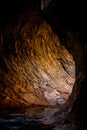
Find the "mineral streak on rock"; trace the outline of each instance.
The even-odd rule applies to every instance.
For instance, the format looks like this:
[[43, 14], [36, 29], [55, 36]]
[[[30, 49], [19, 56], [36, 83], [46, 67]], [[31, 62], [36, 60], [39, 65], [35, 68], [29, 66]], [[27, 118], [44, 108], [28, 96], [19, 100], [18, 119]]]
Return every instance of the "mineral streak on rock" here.
[[52, 0], [41, 0], [41, 10], [45, 9], [50, 3]]
[[63, 104], [68, 98], [71, 93], [72, 89], [75, 79], [75, 65], [72, 57], [69, 53], [64, 46], [61, 45], [57, 35], [54, 33], [49, 25], [37, 12], [33, 10], [34, 11], [28, 12], [30, 13], [20, 15], [14, 22], [9, 25], [3, 30], [1, 34], [0, 53], [0, 107], [22, 107], [32, 105], [52, 105]]

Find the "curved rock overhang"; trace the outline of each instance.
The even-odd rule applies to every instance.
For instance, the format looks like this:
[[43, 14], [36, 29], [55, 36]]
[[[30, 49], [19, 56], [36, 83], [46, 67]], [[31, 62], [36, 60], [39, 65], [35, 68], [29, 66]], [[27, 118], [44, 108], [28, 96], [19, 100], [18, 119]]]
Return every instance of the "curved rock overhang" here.
[[0, 89], [1, 97], [0, 95], [1, 105], [3, 107], [22, 107], [32, 105], [56, 105], [65, 103], [70, 95], [72, 91], [73, 86], [75, 79], [75, 64], [73, 58], [66, 49], [60, 42], [58, 36], [54, 33], [49, 25], [43, 18], [43, 17], [38, 14], [35, 10], [31, 9], [28, 13], [20, 15], [13, 23], [8, 25], [5, 29], [2, 30], [1, 34], [0, 55]]
[[[86, 28], [87, 30], [86, 22], [87, 22], [85, 18], [86, 14], [86, 5], [84, 0], [83, 2], [76, 0], [71, 0], [72, 2], [68, 6], [67, 2], [70, 2], [67, 0], [63, 0], [63, 2], [67, 3], [62, 5], [64, 6], [58, 6], [63, 4], [62, 3], [62, 2], [57, 1], [53, 2], [54, 3], [58, 2], [57, 3], [56, 9], [52, 7], [50, 11], [48, 9], [46, 16], [50, 16], [51, 19], [47, 19], [48, 21], [52, 20], [51, 21], [50, 23], [52, 23], [57, 26], [52, 26], [55, 31], [58, 35], [60, 40], [58, 41], [62, 41], [62, 43], [74, 57], [75, 63], [76, 73], [75, 71], [76, 79], [75, 84], [71, 95], [68, 101], [60, 112], [56, 113], [53, 118], [55, 124], [55, 121], [57, 124], [60, 123], [60, 126], [56, 128], [57, 130], [61, 128], [65, 130], [68, 123], [72, 122], [75, 120], [77, 120], [79, 122], [85, 124], [83, 125], [78, 126], [78, 129], [83, 128], [81, 129], [85, 128], [86, 124], [87, 114], [86, 109], [87, 109], [86, 105], [87, 101], [86, 91], [87, 81], [87, 59], [87, 44], [86, 46], [87, 41], [86, 39], [87, 33]], [[3, 40], [3, 35], [1, 33], [1, 44]], [[3, 98], [7, 97], [1, 94], [2, 100]], [[71, 125], [67, 128], [69, 129], [71, 128], [72, 130], [72, 125]], [[3, 92], [4, 88], [3, 90], [1, 86], [1, 92]], [[56, 15], [58, 17], [52, 17]], [[9, 33], [5, 34], [8, 36]], [[59, 12], [56, 10], [57, 9], [59, 10]], [[6, 64], [4, 61], [6, 60], [2, 61]], [[64, 7], [62, 8], [61, 9], [60, 7]], [[68, 14], [71, 13], [71, 15]], [[11, 49], [12, 48], [8, 47], [9, 48]], [[74, 130], [76, 129], [74, 128], [73, 128]], [[52, 14], [50, 15], [47, 14]], [[13, 37], [12, 34], [11, 36]], [[66, 8], [67, 6], [67, 10]], [[74, 13], [73, 11], [74, 9]], [[65, 120], [65, 124], [64, 122]], [[52, 2], [51, 4], [52, 5]], [[53, 10], [55, 11], [52, 11]], [[58, 31], [59, 30], [61, 31]], [[64, 35], [61, 35], [62, 34]]]

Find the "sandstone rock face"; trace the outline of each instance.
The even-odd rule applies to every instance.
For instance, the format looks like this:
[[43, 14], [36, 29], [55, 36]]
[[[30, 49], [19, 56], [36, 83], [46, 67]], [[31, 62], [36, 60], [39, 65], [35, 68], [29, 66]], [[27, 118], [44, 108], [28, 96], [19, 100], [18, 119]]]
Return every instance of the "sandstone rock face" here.
[[59, 34], [58, 28], [59, 29], [60, 29], [62, 35], [59, 36], [59, 37], [62, 42], [62, 43], [68, 50], [72, 55], [75, 61], [75, 72], [76, 78], [72, 93], [68, 100], [61, 110], [55, 113], [54, 116], [49, 119], [48, 120], [49, 123], [55, 123], [57, 127], [53, 130], [69, 130], [76, 130], [85, 129], [87, 126], [87, 89], [86, 91], [87, 83], [87, 21], [85, 16], [87, 11], [86, 5], [85, 1], [81, 1], [75, 0], [76, 1], [68, 0], [64, 0], [61, 2], [62, 1], [53, 0], [51, 5], [50, 7], [50, 3], [46, 9], [47, 10], [43, 10], [45, 16], [52, 22], [54, 27], [53, 27], [56, 33]]
[[0, 54], [0, 107], [22, 107], [32, 105], [52, 105], [63, 104], [68, 98], [72, 91], [72, 89], [75, 79], [75, 65], [74, 61], [72, 57], [63, 45], [61, 45], [58, 36], [54, 34], [50, 26], [46, 22], [37, 12], [33, 10], [34, 11], [28, 12], [30, 13], [20, 15], [12, 24], [8, 25], [5, 29], [1, 30]]

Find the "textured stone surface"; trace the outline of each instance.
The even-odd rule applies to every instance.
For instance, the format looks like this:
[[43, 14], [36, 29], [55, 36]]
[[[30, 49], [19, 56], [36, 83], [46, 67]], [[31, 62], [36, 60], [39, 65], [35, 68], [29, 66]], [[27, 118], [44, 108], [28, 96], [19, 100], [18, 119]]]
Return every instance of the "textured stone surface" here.
[[60, 43], [58, 36], [54, 34], [51, 28], [41, 16], [39, 16], [37, 12], [33, 10], [26, 14], [23, 14], [19, 16], [18, 17], [14, 22], [6, 27], [6, 29], [3, 29], [1, 33], [0, 54], [0, 107], [22, 107], [31, 105], [35, 104], [36, 105], [52, 105], [63, 104], [68, 98], [71, 93], [75, 78], [75, 65], [72, 57], [66, 49]]
[[52, 117], [47, 120], [45, 119], [44, 122], [46, 121], [46, 123], [57, 124], [54, 126], [58, 126], [53, 130], [59, 130], [57, 129], [64, 130], [79, 130], [81, 129], [82, 130], [86, 128], [87, 126], [87, 89], [86, 91], [87, 83], [87, 25], [86, 14], [87, 10], [85, 1], [77, 1], [79, 0], [72, 1], [64, 0], [61, 2], [62, 1], [53, 0], [51, 5], [50, 7], [50, 3], [46, 9], [47, 10], [43, 10], [44, 15], [48, 18], [48, 21], [51, 21], [51, 25], [53, 26], [55, 32], [60, 35], [59, 37], [62, 42], [62, 43], [68, 50], [72, 55], [75, 61], [75, 68], [76, 80], [73, 89], [72, 93], [68, 101], [63, 107], [60, 111], [56, 112], [53, 117]]
[[[87, 89], [86, 91], [87, 83], [87, 39], [87, 25], [86, 14], [87, 10], [86, 5], [86, 1], [72, 0], [52, 0], [50, 5], [49, 1], [51, 0], [44, 0], [48, 2], [45, 3], [44, 1], [44, 8], [42, 8], [44, 13], [43, 13], [45, 18], [46, 18], [56, 33], [58, 34], [59, 38], [62, 42], [62, 43], [69, 51], [73, 56], [75, 61], [75, 66], [76, 72], [75, 70], [76, 75], [76, 79], [75, 83], [74, 88], [71, 95], [69, 99], [60, 111], [57, 112], [48, 120], [45, 119], [45, 122], [49, 124], [50, 121], [51, 125], [55, 125], [55, 126], [54, 130], [62, 129], [63, 130], [83, 130], [87, 128], [87, 93], [86, 95]], [[0, 94], [3, 95], [1, 97], [0, 95], [1, 99], [6, 99], [5, 98], [4, 93], [2, 94], [2, 92], [6, 89], [3, 89], [3, 84], [1, 88], [2, 89]], [[3, 41], [3, 35], [1, 35], [1, 41]], [[2, 83], [2, 77], [1, 79], [1, 85]], [[1, 52], [2, 48], [2, 46], [0, 49]], [[4, 64], [1, 65], [4, 67]], [[0, 44], [1, 47], [2, 45], [3, 44]], [[6, 61], [2, 59], [4, 58], [1, 59], [4, 61]], [[3, 100], [0, 102], [5, 101]], [[5, 54], [3, 53], [2, 53], [3, 55]], [[0, 62], [0, 63], [4, 63], [2, 62]], [[17, 95], [16, 92], [15, 95]], [[46, 4], [46, 9], [45, 7]], [[4, 80], [3, 83], [4, 85]], [[1, 73], [1, 69], [0, 71]]]
[[52, 0], [41, 0], [41, 10], [43, 10], [47, 7], [48, 7]]

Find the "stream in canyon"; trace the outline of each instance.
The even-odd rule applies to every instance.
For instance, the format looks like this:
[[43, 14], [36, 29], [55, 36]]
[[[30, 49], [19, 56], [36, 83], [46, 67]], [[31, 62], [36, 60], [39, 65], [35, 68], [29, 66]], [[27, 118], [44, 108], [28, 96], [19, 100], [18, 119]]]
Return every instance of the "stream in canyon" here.
[[49, 130], [53, 129], [53, 126], [49, 125], [47, 125], [43, 124], [41, 120], [46, 119], [44, 118], [49, 118], [51, 116], [57, 111], [59, 110], [57, 109], [61, 107], [59, 106], [60, 107], [56, 106], [51, 107], [35, 106], [31, 106], [33, 107], [28, 107], [20, 109], [15, 109], [11, 110], [11, 109], [7, 111], [1, 111], [0, 114], [0, 130]]

